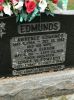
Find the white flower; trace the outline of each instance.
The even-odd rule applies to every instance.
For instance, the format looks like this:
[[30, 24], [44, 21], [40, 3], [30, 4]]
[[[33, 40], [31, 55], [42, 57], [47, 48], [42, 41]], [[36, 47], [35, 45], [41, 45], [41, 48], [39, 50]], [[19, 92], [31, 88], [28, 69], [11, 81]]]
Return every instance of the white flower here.
[[16, 9], [21, 10], [21, 9], [23, 5], [23, 1], [19, 1], [17, 5], [13, 7]]
[[3, 9], [4, 13], [10, 16], [11, 16], [12, 12], [10, 8], [11, 8], [11, 7], [9, 3], [3, 5], [4, 9], [4, 11]]
[[40, 0], [39, 4], [40, 10], [40, 12], [44, 12], [47, 6], [47, 4], [46, 0]]

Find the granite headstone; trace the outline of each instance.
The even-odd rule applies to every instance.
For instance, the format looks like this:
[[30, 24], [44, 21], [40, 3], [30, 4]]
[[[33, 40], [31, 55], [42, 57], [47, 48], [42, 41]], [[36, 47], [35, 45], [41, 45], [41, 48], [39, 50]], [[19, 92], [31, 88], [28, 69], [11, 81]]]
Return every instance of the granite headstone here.
[[[74, 24], [73, 20], [74, 16], [72, 15], [60, 15], [48, 16], [44, 14], [43, 13], [40, 17], [36, 17], [33, 21], [29, 22], [18, 23], [18, 26], [15, 22], [15, 25], [11, 25], [10, 23], [7, 27], [8, 32], [5, 31], [5, 29], [2, 29], [6, 33], [3, 33], [1, 32], [0, 37], [0, 67], [0, 75], [9, 75], [13, 76], [18, 75], [24, 75], [36, 73], [44, 72], [53, 70], [54, 71], [62, 70], [69, 67], [70, 68], [74, 66]], [[18, 33], [17, 30], [17, 25], [18, 27]], [[8, 28], [11, 27], [12, 29]], [[0, 30], [1, 31], [1, 29]]]

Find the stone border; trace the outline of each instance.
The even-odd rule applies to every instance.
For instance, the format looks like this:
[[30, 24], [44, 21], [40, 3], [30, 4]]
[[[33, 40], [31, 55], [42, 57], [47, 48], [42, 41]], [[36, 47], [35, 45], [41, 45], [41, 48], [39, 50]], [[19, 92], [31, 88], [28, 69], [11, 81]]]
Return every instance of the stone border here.
[[3, 79], [2, 77], [0, 80], [0, 97], [4, 99], [0, 99], [1, 100], [37, 100], [43, 98], [48, 98], [50, 96], [57, 96], [70, 94], [74, 93], [74, 70], [67, 70], [63, 71], [53, 72], [44, 73], [33, 75], [19, 77], [9, 78]]

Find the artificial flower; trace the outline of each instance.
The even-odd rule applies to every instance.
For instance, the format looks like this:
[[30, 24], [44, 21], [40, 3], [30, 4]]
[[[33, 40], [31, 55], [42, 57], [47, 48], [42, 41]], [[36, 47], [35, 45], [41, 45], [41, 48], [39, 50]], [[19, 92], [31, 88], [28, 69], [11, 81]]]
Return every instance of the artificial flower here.
[[4, 3], [5, 0], [0, 0], [0, 4]]
[[12, 10], [10, 9], [11, 7], [12, 6], [8, 3], [3, 5], [4, 9], [4, 11], [3, 9], [4, 13], [10, 16], [12, 15]]
[[58, 2], [58, 0], [52, 0], [53, 2], [53, 3], [57, 4]]
[[18, 0], [11, 0], [11, 2], [14, 6], [15, 5], [20, 1]]
[[47, 4], [46, 0], [40, 0], [39, 4], [40, 10], [40, 12], [44, 12], [47, 6]]
[[[25, 21], [29, 21], [33, 20], [36, 16], [40, 16], [40, 12], [41, 14], [42, 12], [47, 14], [51, 14], [51, 16], [54, 12], [54, 9], [55, 11], [57, 7], [58, 9], [58, 5], [57, 4], [59, 0], [0, 0], [0, 16], [8, 15], [11, 16], [14, 14], [16, 15], [17, 19], [17, 21], [21, 21], [19, 22]], [[63, 7], [63, 8], [67, 6], [62, 5]]]
[[11, 2], [14, 6], [15, 5], [20, 1], [18, 0], [11, 0]]
[[17, 5], [14, 6], [15, 9], [21, 10], [23, 6], [23, 1], [19, 1]]
[[4, 8], [1, 4], [0, 7], [0, 11], [3, 11]]
[[26, 7], [26, 11], [27, 13], [31, 13], [35, 10], [36, 6], [36, 3], [33, 1], [25, 1], [24, 7], [25, 6]]

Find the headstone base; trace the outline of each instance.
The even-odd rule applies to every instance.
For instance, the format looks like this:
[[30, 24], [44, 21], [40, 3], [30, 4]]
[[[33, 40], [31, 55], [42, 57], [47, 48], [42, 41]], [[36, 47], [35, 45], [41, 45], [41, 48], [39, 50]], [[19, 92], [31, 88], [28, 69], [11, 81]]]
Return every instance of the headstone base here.
[[[51, 72], [53, 73], [49, 72], [51, 73], [45, 73], [34, 75], [24, 76], [20, 77], [16, 77], [3, 79], [1, 77], [0, 82], [0, 90], [1, 88], [0, 95], [0, 100], [24, 100], [25, 97], [25, 100], [41, 100], [39, 99], [45, 100], [43, 99], [48, 100], [70, 100], [72, 99], [73, 100], [74, 98], [74, 93], [73, 95], [74, 91], [74, 70], [64, 70], [66, 71]], [[71, 99], [70, 98], [68, 97], [71, 97]], [[63, 95], [65, 96], [62, 96]]]

